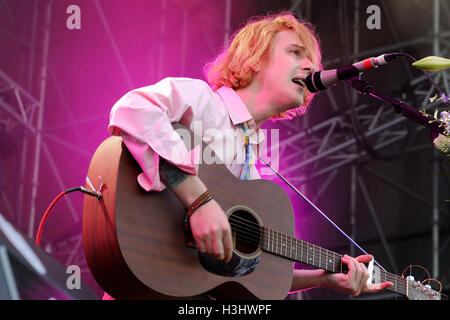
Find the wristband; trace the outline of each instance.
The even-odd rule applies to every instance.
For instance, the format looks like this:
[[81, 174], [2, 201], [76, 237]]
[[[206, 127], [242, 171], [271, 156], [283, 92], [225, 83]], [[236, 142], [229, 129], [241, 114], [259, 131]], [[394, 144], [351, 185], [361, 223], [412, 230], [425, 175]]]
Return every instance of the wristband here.
[[194, 241], [190, 227], [190, 218], [193, 213], [200, 207], [208, 202], [213, 199], [212, 195], [208, 192], [210, 191], [206, 191], [196, 199], [187, 209], [186, 216], [185, 214], [184, 221], [184, 229], [186, 240], [186, 246], [190, 247], [194, 247]]

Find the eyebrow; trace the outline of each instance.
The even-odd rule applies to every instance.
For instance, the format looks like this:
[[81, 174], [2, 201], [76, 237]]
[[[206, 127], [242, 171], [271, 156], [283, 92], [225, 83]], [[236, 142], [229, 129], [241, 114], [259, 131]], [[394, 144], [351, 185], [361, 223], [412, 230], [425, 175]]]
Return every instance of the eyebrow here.
[[292, 43], [294, 44], [290, 44], [289, 47], [296, 47], [303, 50], [305, 50], [307, 49], [303, 46], [301, 46], [297, 44]]
[[293, 47], [297, 48], [302, 51], [302, 54], [306, 54], [307, 55], [309, 59], [311, 59], [310, 54], [309, 52], [308, 54], [306, 47], [302, 45], [299, 45], [295, 43], [291, 43], [287, 48], [293, 48]]

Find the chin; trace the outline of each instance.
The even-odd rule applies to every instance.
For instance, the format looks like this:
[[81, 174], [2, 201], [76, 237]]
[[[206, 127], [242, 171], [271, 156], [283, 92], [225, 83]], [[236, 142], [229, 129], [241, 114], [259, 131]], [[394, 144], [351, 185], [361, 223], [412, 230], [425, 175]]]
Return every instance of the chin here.
[[304, 99], [303, 92], [300, 96], [298, 92], [298, 91], [294, 94], [290, 94], [285, 96], [284, 100], [279, 102], [279, 110], [278, 108], [279, 113], [290, 111], [294, 109], [296, 109], [303, 105], [304, 101]]
[[299, 97], [301, 98], [296, 97], [293, 100], [292, 105], [291, 103], [291, 108], [289, 109], [294, 109], [298, 108], [303, 105], [304, 101], [303, 96]]
[[296, 106], [293, 108], [296, 108], [300, 106], [304, 103], [304, 98], [305, 92], [306, 91], [302, 90], [299, 92], [297, 89], [295, 96], [294, 94], [291, 98], [292, 100], [292, 104]]

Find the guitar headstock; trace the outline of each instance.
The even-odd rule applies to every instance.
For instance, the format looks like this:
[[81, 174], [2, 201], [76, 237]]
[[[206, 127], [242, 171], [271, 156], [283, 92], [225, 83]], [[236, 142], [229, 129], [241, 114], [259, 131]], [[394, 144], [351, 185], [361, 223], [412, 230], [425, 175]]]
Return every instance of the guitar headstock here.
[[404, 296], [410, 300], [448, 300], [448, 297], [440, 292], [435, 290], [429, 285], [424, 284], [425, 281], [420, 282], [415, 280], [413, 276], [409, 276], [405, 278], [402, 275], [401, 277], [390, 273], [379, 267], [369, 263], [368, 268], [369, 274], [370, 276], [368, 282], [371, 283], [379, 283], [389, 281], [393, 283], [392, 286], [387, 288], [388, 291], [392, 291], [396, 293], [400, 294]]
[[422, 284], [420, 281], [415, 281], [413, 276], [409, 276], [406, 278], [407, 284], [407, 290], [406, 297], [410, 300], [447, 300], [447, 297], [438, 292], [430, 287], [432, 286]]

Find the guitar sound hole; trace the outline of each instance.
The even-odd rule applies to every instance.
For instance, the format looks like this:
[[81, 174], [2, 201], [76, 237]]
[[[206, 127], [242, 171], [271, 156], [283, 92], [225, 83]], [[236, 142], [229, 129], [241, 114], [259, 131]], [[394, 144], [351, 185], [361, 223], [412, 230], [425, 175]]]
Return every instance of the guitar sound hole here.
[[232, 231], [234, 245], [235, 249], [244, 254], [249, 254], [253, 253], [258, 250], [261, 241], [261, 230], [257, 220], [253, 215], [248, 212], [242, 210], [238, 210], [233, 212], [229, 218], [230, 223]]

